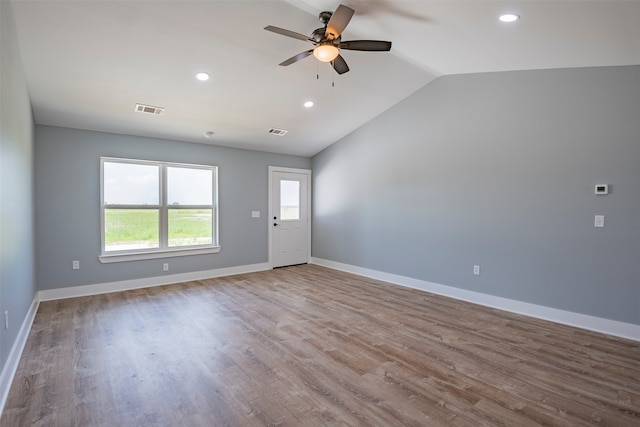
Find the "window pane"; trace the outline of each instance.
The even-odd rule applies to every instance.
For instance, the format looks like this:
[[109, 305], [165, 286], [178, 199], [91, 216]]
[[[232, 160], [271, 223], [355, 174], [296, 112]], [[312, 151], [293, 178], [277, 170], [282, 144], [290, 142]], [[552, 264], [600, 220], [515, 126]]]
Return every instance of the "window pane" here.
[[168, 205], [212, 205], [212, 170], [177, 167], [167, 167]]
[[105, 228], [105, 251], [115, 251], [154, 248], [159, 248], [159, 211], [156, 209], [105, 209], [105, 216], [104, 220]]
[[155, 165], [148, 165], [124, 163], [104, 162], [104, 204], [137, 205], [159, 205], [159, 167]]
[[300, 220], [300, 181], [280, 180], [280, 216], [281, 220]]
[[168, 241], [169, 247], [212, 244], [212, 228], [213, 220], [212, 209], [169, 209], [168, 214]]

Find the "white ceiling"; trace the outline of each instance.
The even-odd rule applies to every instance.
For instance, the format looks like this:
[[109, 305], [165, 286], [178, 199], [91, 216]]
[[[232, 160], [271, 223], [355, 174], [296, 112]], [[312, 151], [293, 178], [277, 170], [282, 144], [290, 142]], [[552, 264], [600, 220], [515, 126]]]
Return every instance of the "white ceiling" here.
[[[352, 71], [340, 76], [327, 65], [310, 57], [285, 68], [277, 64], [313, 45], [263, 30], [267, 24], [306, 34], [321, 26], [317, 16], [322, 10], [335, 10], [340, 0], [175, 1], [121, 0], [96, 1], [12, 0], [18, 38], [36, 123], [310, 156], [322, 150], [441, 75], [516, 70], [640, 64], [640, 0], [428, 1], [373, 1], [341, 0], [357, 12], [343, 34], [343, 40], [376, 39], [393, 41], [392, 52], [341, 51]], [[166, 108], [164, 115], [154, 116], [133, 112], [137, 102]], [[498, 14], [508, 11], [522, 15], [519, 23], [505, 24], [497, 21]], [[205, 83], [194, 79], [197, 71], [208, 71], [213, 77]], [[284, 137], [267, 134], [271, 127], [288, 130]], [[301, 103], [313, 99], [315, 106], [306, 110]], [[216, 132], [210, 139], [204, 135], [207, 131]]]

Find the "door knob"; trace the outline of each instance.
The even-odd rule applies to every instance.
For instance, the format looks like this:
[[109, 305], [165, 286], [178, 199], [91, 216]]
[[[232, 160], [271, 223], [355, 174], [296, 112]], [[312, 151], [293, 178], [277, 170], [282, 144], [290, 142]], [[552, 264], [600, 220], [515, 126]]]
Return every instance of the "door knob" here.
[[273, 226], [277, 226], [280, 224], [274, 223]]

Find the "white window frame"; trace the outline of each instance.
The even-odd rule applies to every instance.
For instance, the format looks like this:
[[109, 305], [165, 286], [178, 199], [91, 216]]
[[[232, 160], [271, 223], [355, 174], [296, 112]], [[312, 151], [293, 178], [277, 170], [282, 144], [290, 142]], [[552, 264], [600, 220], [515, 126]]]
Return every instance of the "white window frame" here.
[[[99, 259], [100, 263], [108, 263], [173, 257], [182, 256], [207, 254], [220, 252], [218, 218], [219, 220], [218, 193], [218, 167], [214, 165], [191, 164], [108, 157], [100, 157], [100, 230], [101, 246]], [[159, 184], [159, 205], [146, 206], [104, 204], [104, 162], [123, 163], [158, 166], [160, 175]], [[145, 209], [152, 207], [159, 210], [159, 248], [114, 251], [105, 251], [105, 209]], [[191, 205], [169, 206], [167, 202], [167, 170], [170, 167], [211, 170], [212, 174], [212, 205]], [[168, 213], [170, 209], [212, 209], [212, 244], [200, 245], [173, 247], [168, 247]]]

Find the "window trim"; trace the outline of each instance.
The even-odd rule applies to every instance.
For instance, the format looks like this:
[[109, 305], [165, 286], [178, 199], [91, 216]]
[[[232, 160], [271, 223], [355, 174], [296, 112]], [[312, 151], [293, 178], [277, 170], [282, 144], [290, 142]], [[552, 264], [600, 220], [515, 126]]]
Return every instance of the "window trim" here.
[[[100, 254], [98, 258], [101, 263], [110, 263], [128, 261], [217, 253], [221, 250], [219, 239], [218, 172], [218, 165], [194, 164], [108, 157], [100, 156]], [[159, 166], [159, 205], [104, 205], [104, 166], [105, 162], [124, 163], [143, 165]], [[150, 248], [113, 251], [105, 251], [105, 209], [142, 209], [157, 210], [159, 217], [159, 248]], [[212, 205], [190, 205], [168, 206], [167, 201], [168, 193], [167, 178], [167, 170], [171, 167], [210, 170], [212, 174]], [[168, 216], [170, 209], [212, 209], [212, 244], [170, 247], [168, 240]]]

